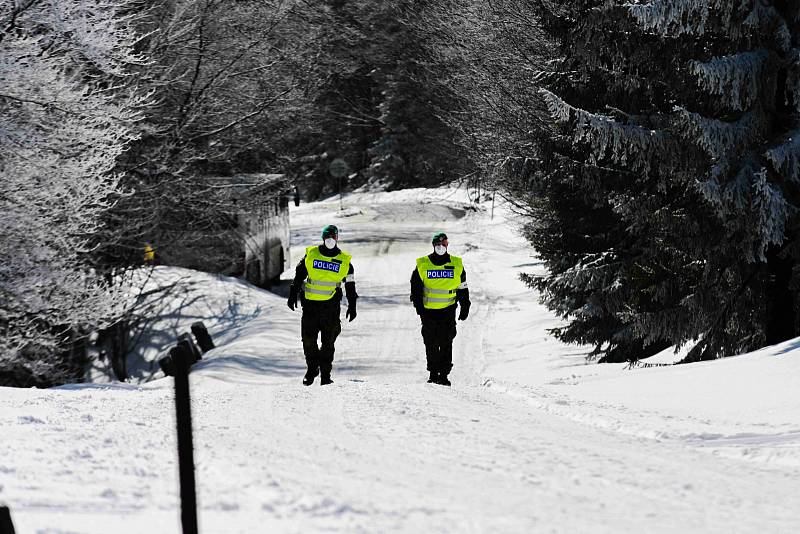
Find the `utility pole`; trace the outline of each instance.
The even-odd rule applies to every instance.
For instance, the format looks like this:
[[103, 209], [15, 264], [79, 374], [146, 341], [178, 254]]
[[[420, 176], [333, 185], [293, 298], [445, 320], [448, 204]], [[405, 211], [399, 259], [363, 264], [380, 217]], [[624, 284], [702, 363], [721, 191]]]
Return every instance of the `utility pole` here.
[[342, 179], [349, 171], [349, 167], [345, 160], [341, 158], [334, 158], [329, 165], [329, 172], [331, 176], [338, 179], [338, 184], [340, 199], [340, 211], [343, 211], [343, 198]]

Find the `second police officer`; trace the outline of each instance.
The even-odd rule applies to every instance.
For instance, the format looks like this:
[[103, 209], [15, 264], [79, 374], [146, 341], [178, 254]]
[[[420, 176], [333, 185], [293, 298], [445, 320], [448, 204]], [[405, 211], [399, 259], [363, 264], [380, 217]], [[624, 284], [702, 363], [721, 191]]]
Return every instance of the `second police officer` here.
[[425, 346], [429, 377], [428, 382], [447, 386], [451, 385], [448, 376], [452, 368], [452, 344], [456, 334], [456, 307], [460, 305], [458, 320], [465, 320], [469, 315], [470, 301], [465, 272], [461, 258], [449, 254], [447, 250], [449, 242], [445, 232], [439, 232], [432, 237], [433, 253], [416, 259], [416, 268], [411, 275], [411, 300], [421, 320], [423, 341]]

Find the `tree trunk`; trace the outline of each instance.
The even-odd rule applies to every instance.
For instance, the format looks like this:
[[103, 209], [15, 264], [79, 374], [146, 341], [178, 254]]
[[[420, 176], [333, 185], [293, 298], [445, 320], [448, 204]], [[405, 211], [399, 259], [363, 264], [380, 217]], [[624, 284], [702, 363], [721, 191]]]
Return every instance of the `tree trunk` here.
[[767, 253], [767, 266], [769, 277], [767, 311], [767, 324], [766, 341], [769, 346], [792, 338], [796, 336], [795, 323], [795, 313], [793, 295], [790, 289], [794, 261], [791, 257], [780, 254], [780, 248], [772, 247]]

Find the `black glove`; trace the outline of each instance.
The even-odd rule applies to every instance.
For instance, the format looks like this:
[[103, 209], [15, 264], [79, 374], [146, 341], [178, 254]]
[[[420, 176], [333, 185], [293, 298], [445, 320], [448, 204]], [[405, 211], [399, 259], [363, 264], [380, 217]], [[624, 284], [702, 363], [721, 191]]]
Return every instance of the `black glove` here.
[[346, 318], [349, 318], [349, 322], [351, 322], [355, 319], [357, 315], [356, 308], [355, 304], [350, 304], [347, 309], [346, 314]]
[[290, 286], [289, 296], [287, 302], [287, 304], [290, 310], [294, 311], [297, 306], [298, 292], [294, 285]]
[[458, 315], [458, 320], [462, 321], [468, 318], [469, 312], [470, 304], [466, 304], [466, 305], [462, 304], [460, 310], [459, 317]]

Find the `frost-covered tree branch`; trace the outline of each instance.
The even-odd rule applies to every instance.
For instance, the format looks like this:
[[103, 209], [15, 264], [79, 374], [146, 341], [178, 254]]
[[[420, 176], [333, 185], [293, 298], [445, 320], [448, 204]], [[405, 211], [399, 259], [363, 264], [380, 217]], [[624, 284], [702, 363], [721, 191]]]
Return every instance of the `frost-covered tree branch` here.
[[6, 31], [0, 43], [0, 204], [0, 253], [4, 259], [0, 269], [0, 368], [26, 361], [30, 372], [47, 375], [71, 336], [100, 326], [112, 316], [120, 302], [116, 287], [103, 274], [92, 269], [87, 257], [93, 249], [92, 239], [119, 189], [118, 178], [113, 172], [117, 160], [132, 139], [145, 97], [137, 93], [127, 79], [131, 66], [143, 64], [144, 59], [132, 51], [137, 38], [132, 10], [135, 2], [124, 0], [44, 0], [36, 2], [3, 2], [0, 13]]
[[298, 2], [281, 0], [228, 2], [180, 0], [168, 3], [156, 3], [144, 24], [149, 33], [142, 45], [152, 64], [137, 72], [140, 83], [154, 94], [154, 103], [139, 126], [142, 135], [117, 165], [128, 194], [120, 198], [106, 218], [105, 234], [99, 239], [100, 259], [104, 265], [128, 265], [141, 261], [141, 246], [196, 236], [215, 227], [237, 208], [211, 191], [201, 177], [246, 172], [276, 172], [281, 132], [289, 125], [302, 97], [293, 48], [302, 49], [307, 38], [294, 15]]

